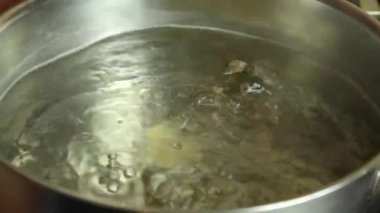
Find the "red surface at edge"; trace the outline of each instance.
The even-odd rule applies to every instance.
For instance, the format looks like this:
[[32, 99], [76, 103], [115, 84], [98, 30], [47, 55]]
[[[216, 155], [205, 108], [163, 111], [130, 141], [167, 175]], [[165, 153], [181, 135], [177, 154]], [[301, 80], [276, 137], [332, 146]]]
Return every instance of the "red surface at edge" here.
[[23, 0], [0, 0], [0, 13], [4, 12], [12, 7], [17, 4], [21, 2]]

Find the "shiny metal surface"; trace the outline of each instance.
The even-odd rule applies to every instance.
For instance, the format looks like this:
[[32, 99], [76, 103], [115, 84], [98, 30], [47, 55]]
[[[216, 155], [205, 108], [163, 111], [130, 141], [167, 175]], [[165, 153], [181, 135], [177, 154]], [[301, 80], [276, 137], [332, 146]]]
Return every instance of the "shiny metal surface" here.
[[[370, 100], [376, 112], [380, 99], [380, 94], [376, 87], [379, 77], [376, 72], [379, 68], [376, 57], [380, 52], [378, 37], [359, 22], [327, 6], [315, 1], [247, 1], [240, 0], [234, 1], [223, 0], [216, 8], [212, 1], [187, 1], [179, 3], [175, 1], [101, 1], [95, 0], [83, 2], [67, 0], [40, 2], [29, 11], [2, 29], [0, 36], [4, 51], [0, 51], [1, 90], [5, 91], [18, 77], [35, 66], [106, 37], [128, 31], [163, 25], [205, 26], [243, 32], [268, 39], [298, 49], [307, 49], [308, 54], [321, 59], [327, 64], [338, 67], [351, 79], [355, 80], [354, 87], [364, 95], [365, 99]], [[314, 194], [284, 202], [238, 210], [234, 212], [334, 212], [338, 209], [342, 212], [361, 212], [366, 208], [367, 200], [370, 195], [370, 184], [379, 159], [374, 159], [372, 162], [336, 184]], [[33, 186], [33, 197], [38, 197], [42, 199], [33, 203], [36, 207], [56, 212], [63, 211], [63, 205], [69, 208], [68, 203], [75, 202], [71, 197], [78, 196], [62, 189], [56, 189], [67, 195], [59, 195], [49, 189], [37, 187], [25, 178], [10, 178], [9, 185], [15, 181]], [[338, 103], [342, 106], [352, 105], [352, 111], [364, 109], [354, 104], [356, 100], [350, 100], [350, 95], [341, 95], [345, 101]], [[362, 112], [361, 116], [375, 123], [371, 118], [378, 116], [367, 112]], [[15, 175], [10, 169], [4, 169], [4, 173], [11, 176]], [[57, 202], [51, 206], [47, 206], [52, 200]], [[86, 209], [86, 202], [79, 205]], [[107, 211], [97, 207], [96, 211]], [[309, 18], [301, 20], [306, 14]], [[19, 210], [19, 212], [26, 212], [29, 210]], [[332, 99], [337, 94], [331, 94]], [[313, 29], [309, 26], [318, 26]]]

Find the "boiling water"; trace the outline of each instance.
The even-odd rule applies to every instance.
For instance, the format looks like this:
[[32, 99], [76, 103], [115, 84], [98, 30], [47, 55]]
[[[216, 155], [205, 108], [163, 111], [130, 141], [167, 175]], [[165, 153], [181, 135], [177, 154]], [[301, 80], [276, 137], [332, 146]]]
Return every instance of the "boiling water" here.
[[[311, 82], [317, 81], [324, 69], [312, 60], [296, 52], [260, 39], [219, 31], [176, 28], [161, 28], [130, 33], [104, 40], [76, 53], [60, 59], [35, 70], [19, 80], [5, 95], [0, 105], [1, 154], [18, 169], [52, 184], [78, 192], [81, 196], [100, 199], [104, 202], [125, 206], [164, 208], [232, 208], [256, 205], [292, 198], [319, 189], [355, 169], [369, 158], [369, 151], [358, 145], [367, 125], [355, 123], [346, 115], [341, 113], [325, 102]], [[233, 62], [243, 63], [241, 69], [233, 70]]]

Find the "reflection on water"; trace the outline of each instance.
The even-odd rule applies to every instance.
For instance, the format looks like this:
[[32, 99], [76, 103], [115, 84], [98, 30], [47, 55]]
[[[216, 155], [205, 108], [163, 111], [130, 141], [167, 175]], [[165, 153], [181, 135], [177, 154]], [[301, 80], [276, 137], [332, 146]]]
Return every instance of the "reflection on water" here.
[[0, 128], [1, 153], [17, 168], [56, 185], [77, 191], [85, 197], [99, 198], [106, 202], [127, 206], [140, 206], [182, 208], [233, 208], [261, 204], [290, 198], [316, 190], [322, 187], [361, 165], [370, 155], [357, 144], [361, 136], [356, 134], [366, 128], [366, 124], [356, 124], [346, 115], [341, 115], [319, 97], [316, 89], [309, 85], [322, 68], [309, 59], [294, 52], [261, 40], [215, 31], [172, 28], [161, 28], [126, 34], [104, 41], [36, 70], [17, 82], [0, 103], [0, 116], [4, 118]]

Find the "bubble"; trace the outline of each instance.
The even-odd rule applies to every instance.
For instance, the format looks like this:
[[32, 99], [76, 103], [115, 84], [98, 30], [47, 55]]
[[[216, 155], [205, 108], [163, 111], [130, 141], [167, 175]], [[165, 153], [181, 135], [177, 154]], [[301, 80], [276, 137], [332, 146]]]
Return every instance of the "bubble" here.
[[207, 200], [207, 196], [205, 192], [205, 190], [203, 187], [200, 191], [199, 195], [199, 199], [201, 202], [205, 202]]
[[187, 185], [177, 188], [176, 189], [177, 194], [179, 194], [181, 198], [185, 198], [193, 196], [195, 192], [194, 191], [190, 186], [186, 186]]
[[136, 176], [136, 172], [134, 168], [132, 167], [128, 167], [124, 169], [123, 173], [126, 178], [131, 178]]
[[108, 160], [108, 164], [107, 166], [108, 168], [112, 168], [115, 167], [116, 160], [117, 158], [117, 154], [110, 154], [108, 155], [107, 156]]
[[117, 158], [117, 154], [108, 154], [108, 156], [107, 156], [109, 160], [115, 160]]
[[180, 98], [186, 98], [187, 96], [187, 94], [183, 92], [179, 91], [178, 93], [177, 91], [177, 97]]
[[113, 171], [110, 171], [109, 175], [110, 179], [115, 180], [119, 180], [120, 176], [119, 171], [115, 170], [111, 170]]
[[244, 61], [238, 60], [233, 60], [228, 63], [228, 66], [224, 74], [227, 75], [235, 74], [236, 73], [240, 73], [244, 71], [248, 65], [248, 63]]
[[193, 205], [195, 197], [195, 191], [192, 186], [185, 184], [177, 184], [177, 186], [170, 190], [171, 194], [170, 195], [169, 205], [175, 208], [187, 209], [191, 207]]
[[107, 156], [103, 155], [101, 156], [99, 156], [98, 159], [98, 163], [100, 166], [107, 167], [107, 166], [109, 162], [109, 160]]
[[227, 175], [227, 174], [226, 170], [222, 169], [221, 168], [220, 175], [222, 177], [228, 176]]
[[24, 166], [30, 162], [34, 161], [36, 160], [34, 156], [31, 155], [31, 153], [27, 152], [23, 153], [22, 153], [15, 157], [12, 161], [12, 165], [16, 167], [20, 167]]
[[256, 82], [251, 83], [253, 84], [246, 83], [242, 84], [240, 88], [241, 90], [242, 95], [250, 94], [253, 95], [261, 94], [266, 91], [265, 87], [261, 84]]
[[103, 176], [99, 176], [98, 181], [99, 184], [102, 185], [106, 184], [106, 183], [108, 179], [104, 174]]
[[190, 118], [186, 118], [186, 119], [181, 125], [179, 129], [182, 130], [187, 130], [187, 127], [190, 120]]
[[177, 142], [178, 143], [173, 143], [172, 146], [174, 149], [181, 150], [182, 148], [182, 144], [181, 144]]
[[212, 107], [217, 107], [219, 105], [215, 99], [214, 97], [208, 96], [203, 96], [198, 99], [197, 103], [199, 106]]
[[114, 181], [110, 181], [109, 183], [108, 181], [107, 188], [108, 192], [112, 193], [116, 193], [119, 189], [120, 188], [120, 184], [118, 182]]
[[17, 141], [17, 146], [22, 149], [27, 149], [36, 148], [40, 146], [40, 141], [33, 138], [30, 134], [22, 132]]
[[217, 196], [221, 195], [221, 190], [218, 188], [214, 186], [213, 186], [208, 189], [207, 194], [211, 196]]
[[150, 181], [153, 192], [156, 192], [161, 185], [168, 180], [168, 178], [165, 174], [159, 173], [157, 174], [155, 174], [151, 176]]

